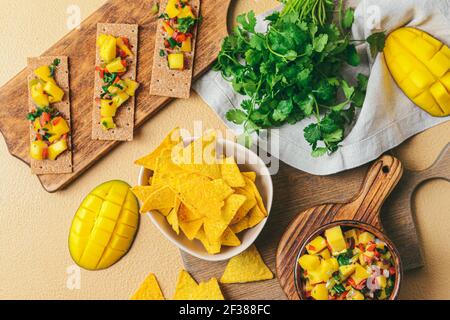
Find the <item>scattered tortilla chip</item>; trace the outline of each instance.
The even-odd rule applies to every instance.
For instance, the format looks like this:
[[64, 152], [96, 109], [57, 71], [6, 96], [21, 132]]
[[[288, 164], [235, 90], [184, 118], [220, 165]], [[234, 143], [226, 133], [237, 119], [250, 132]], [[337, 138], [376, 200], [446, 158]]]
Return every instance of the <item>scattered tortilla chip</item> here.
[[233, 257], [228, 263], [223, 275], [220, 280], [221, 283], [242, 283], [259, 281], [273, 279], [273, 274], [269, 268], [267, 267], [255, 246], [253, 244], [251, 247], [242, 253], [237, 256]]
[[164, 296], [161, 290], [157, 280], [154, 274], [152, 272], [145, 280], [141, 285], [140, 287], [131, 298], [131, 300], [165, 300]]
[[184, 270], [182, 270], [179, 275], [173, 300], [193, 300], [194, 294], [198, 287], [198, 285], [194, 279], [193, 279], [189, 273]]
[[244, 177], [240, 171], [240, 170], [235, 161], [234, 157], [229, 157], [224, 159], [220, 166], [221, 170], [222, 177], [228, 185], [234, 188], [239, 187], [245, 187], [246, 183], [244, 179]]
[[189, 240], [194, 240], [197, 234], [203, 225], [204, 222], [202, 218], [198, 220], [191, 221], [187, 222], [182, 221], [181, 220], [179, 224], [181, 229], [185, 235]]
[[155, 172], [157, 160], [158, 158], [164, 150], [171, 149], [182, 142], [179, 128], [176, 128], [170, 132], [164, 139], [162, 143], [150, 154], [135, 161], [135, 164], [142, 166]]
[[147, 197], [142, 206], [140, 212], [145, 213], [153, 210], [157, 210], [170, 208], [174, 208], [176, 204], [177, 199], [176, 195], [171, 188], [167, 186], [162, 187], [157, 189]]
[[239, 246], [241, 243], [240, 239], [239, 239], [233, 231], [229, 228], [227, 228], [224, 233], [222, 237], [222, 245], [224, 246], [228, 246], [232, 247]]
[[225, 300], [220, 288], [219, 284], [216, 278], [211, 278], [208, 282], [204, 282], [200, 283], [194, 293], [193, 299], [196, 300]]
[[242, 172], [242, 175], [247, 178], [251, 180], [253, 182], [257, 181], [256, 180], [256, 172]]

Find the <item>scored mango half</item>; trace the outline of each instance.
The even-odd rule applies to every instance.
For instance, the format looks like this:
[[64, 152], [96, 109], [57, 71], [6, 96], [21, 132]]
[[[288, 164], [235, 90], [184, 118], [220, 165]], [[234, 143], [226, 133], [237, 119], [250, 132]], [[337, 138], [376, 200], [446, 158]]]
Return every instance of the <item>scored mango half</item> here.
[[138, 202], [136, 198], [130, 190], [130, 186], [126, 183], [122, 181], [111, 181], [103, 184], [94, 189], [83, 201], [74, 218], [70, 232], [69, 239], [69, 247], [70, 253], [73, 259], [80, 267], [90, 270], [98, 270], [110, 267], [126, 254], [130, 248], [135, 237], [139, 221], [139, 213]]
[[405, 27], [396, 30], [389, 35], [386, 41], [384, 53], [387, 65], [393, 77], [399, 86], [412, 101], [431, 115], [442, 117], [450, 115], [450, 48], [427, 33], [417, 29], [409, 27]]

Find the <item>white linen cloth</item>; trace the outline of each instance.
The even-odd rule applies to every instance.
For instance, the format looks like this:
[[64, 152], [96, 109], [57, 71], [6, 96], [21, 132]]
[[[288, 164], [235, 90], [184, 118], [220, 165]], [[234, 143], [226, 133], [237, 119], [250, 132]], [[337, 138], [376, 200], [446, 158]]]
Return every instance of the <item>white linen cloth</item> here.
[[[270, 141], [260, 141], [261, 146], [272, 144], [271, 153], [289, 165], [312, 174], [325, 175], [336, 173], [362, 165], [375, 159], [385, 152], [400, 144], [408, 138], [437, 124], [448, 121], [450, 117], [442, 118], [432, 117], [410, 101], [396, 84], [389, 72], [382, 54], [378, 54], [375, 61], [371, 61], [367, 45], [358, 46], [358, 50], [363, 56], [363, 65], [357, 68], [351, 68], [351, 75], [355, 75], [359, 72], [370, 75], [366, 99], [357, 119], [338, 151], [329, 156], [325, 155], [319, 158], [312, 157], [310, 147], [303, 137], [303, 129], [313, 120], [304, 120], [294, 125], [286, 125], [278, 130], [270, 130], [267, 136]], [[353, 30], [353, 39], [364, 39], [374, 32], [384, 30], [388, 33], [402, 26], [413, 26], [429, 33], [446, 44], [450, 45], [450, 1], [446, 0], [357, 0]], [[194, 84], [194, 89], [202, 98], [224, 121], [228, 127], [235, 130], [238, 134], [242, 132], [240, 127], [226, 120], [225, 115], [229, 109], [239, 106], [244, 97], [234, 92], [230, 84], [221, 78], [221, 74], [211, 70]], [[258, 17], [258, 31], [263, 31], [267, 28], [264, 18], [268, 13]], [[378, 26], [372, 30], [374, 21], [379, 21]]]

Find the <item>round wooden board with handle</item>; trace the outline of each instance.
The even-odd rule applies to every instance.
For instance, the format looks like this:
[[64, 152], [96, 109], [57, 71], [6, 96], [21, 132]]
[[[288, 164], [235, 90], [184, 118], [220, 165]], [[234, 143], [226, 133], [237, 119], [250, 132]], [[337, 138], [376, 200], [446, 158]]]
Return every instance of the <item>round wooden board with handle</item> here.
[[316, 206], [301, 212], [290, 224], [281, 238], [279, 244], [276, 256], [276, 265], [277, 275], [281, 286], [288, 298], [292, 300], [298, 300], [299, 298], [295, 288], [294, 271], [297, 256], [305, 239], [317, 229], [325, 224], [342, 220], [352, 220], [364, 222], [382, 230], [380, 215], [380, 209], [387, 198], [399, 181], [403, 173], [403, 168], [401, 162], [396, 158], [389, 155], [385, 155], [375, 162], [368, 171], [366, 178], [358, 195], [349, 202], [345, 203], [333, 203]]

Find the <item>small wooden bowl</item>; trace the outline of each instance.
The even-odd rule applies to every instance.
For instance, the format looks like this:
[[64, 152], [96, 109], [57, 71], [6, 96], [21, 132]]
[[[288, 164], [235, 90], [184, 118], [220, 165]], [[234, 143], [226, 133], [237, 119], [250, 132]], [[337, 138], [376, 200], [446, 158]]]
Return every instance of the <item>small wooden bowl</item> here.
[[281, 286], [288, 298], [292, 300], [299, 300], [303, 298], [298, 287], [298, 257], [304, 250], [305, 245], [313, 237], [332, 225], [353, 225], [369, 231], [387, 243], [395, 259], [398, 277], [391, 299], [397, 298], [402, 276], [402, 266], [398, 252], [390, 240], [384, 235], [380, 217], [380, 209], [389, 195], [398, 183], [403, 173], [403, 167], [399, 160], [389, 155], [385, 155], [375, 161], [369, 170], [359, 193], [351, 201], [344, 203], [331, 203], [318, 205], [299, 213], [290, 224], [281, 238], [277, 249], [276, 262], [277, 276]]
[[[403, 274], [401, 259], [395, 246], [389, 238], [381, 231], [377, 228], [368, 224], [359, 221], [349, 220], [344, 220], [342, 221], [337, 221], [324, 225], [311, 234], [308, 238], [305, 239], [297, 256], [296, 261], [306, 252], [306, 245], [317, 236], [323, 234], [328, 229], [336, 226], [358, 228], [369, 232], [375, 235], [375, 236], [386, 244], [389, 251], [393, 255], [394, 266], [396, 270], [396, 274], [394, 288], [388, 300], [396, 300], [398, 297], [401, 281]], [[301, 277], [301, 266], [296, 262], [294, 269], [294, 277], [296, 290], [298, 295], [301, 300], [308, 300], [303, 289], [303, 281]]]

